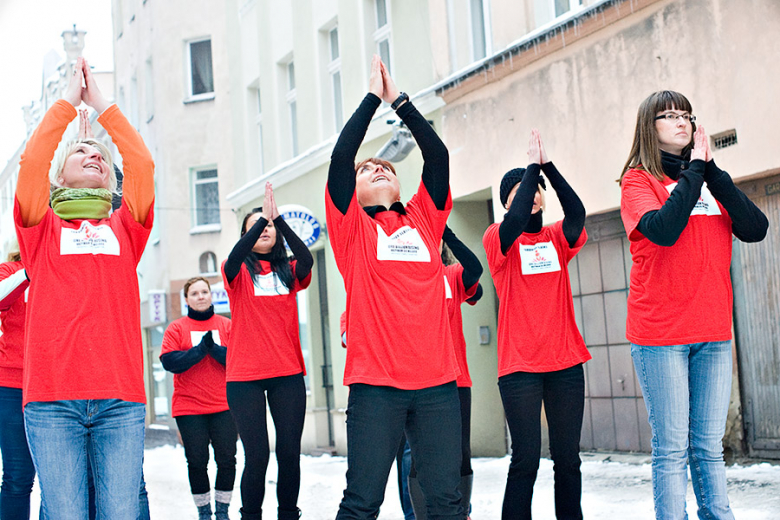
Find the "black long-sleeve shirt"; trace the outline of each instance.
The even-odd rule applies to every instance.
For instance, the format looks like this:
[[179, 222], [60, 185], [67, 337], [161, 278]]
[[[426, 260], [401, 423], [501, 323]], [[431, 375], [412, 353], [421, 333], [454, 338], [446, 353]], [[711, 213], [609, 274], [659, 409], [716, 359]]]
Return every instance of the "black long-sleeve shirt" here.
[[[261, 216], [255, 223], [238, 241], [230, 253], [225, 264], [225, 272], [228, 283], [232, 282], [238, 274], [245, 258], [251, 253], [252, 249], [269, 222]], [[307, 246], [287, 224], [280, 215], [274, 221], [274, 225], [287, 242], [296, 260], [295, 276], [302, 282], [309, 274], [313, 265], [313, 258]], [[277, 240], [281, 239], [277, 233]]]
[[562, 229], [569, 246], [573, 247], [579, 238], [584, 227], [586, 212], [581, 200], [559, 172], [552, 162], [548, 162], [541, 166], [534, 163], [528, 166], [508, 211], [499, 227], [502, 253], [506, 254], [511, 246], [523, 232], [537, 232], [541, 230], [542, 224], [542, 210], [532, 215], [531, 211], [539, 179], [540, 171], [544, 171], [561, 204], [564, 214]]
[[[328, 174], [328, 191], [335, 206], [341, 213], [345, 214], [354, 195], [356, 183], [355, 158], [364, 138], [371, 120], [381, 101], [375, 94], [368, 93], [342, 130], [331, 156], [331, 161]], [[433, 128], [414, 106], [410, 100], [397, 109], [397, 113], [409, 129], [420, 148], [424, 161], [421, 180], [438, 210], [444, 210], [449, 192], [449, 155], [446, 147]], [[398, 211], [397, 207], [388, 208]], [[372, 208], [374, 214], [378, 210]]]
[[737, 238], [746, 242], [757, 242], [765, 237], [768, 227], [768, 220], [761, 210], [740, 190], [734, 185], [729, 175], [718, 168], [713, 161], [693, 160], [689, 164], [681, 157], [661, 151], [664, 174], [678, 183], [667, 200], [659, 210], [649, 211], [642, 216], [637, 228], [649, 241], [661, 246], [673, 246], [687, 226], [689, 217], [700, 197], [702, 186], [705, 180], [712, 195], [723, 205], [732, 221], [732, 231]]
[[463, 268], [462, 276], [462, 280], [464, 288], [468, 289], [474, 286], [478, 282], [483, 270], [483, 268], [478, 258], [454, 233], [447, 225], [445, 227], [442, 238], [445, 244], [447, 245]]

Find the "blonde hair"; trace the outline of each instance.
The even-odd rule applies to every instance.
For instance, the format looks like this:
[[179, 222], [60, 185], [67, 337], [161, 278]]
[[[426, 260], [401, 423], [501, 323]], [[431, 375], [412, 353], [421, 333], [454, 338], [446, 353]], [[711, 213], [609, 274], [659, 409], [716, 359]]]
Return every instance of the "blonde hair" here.
[[108, 165], [110, 170], [109, 177], [109, 184], [108, 189], [113, 193], [119, 195], [117, 178], [112, 156], [111, 152], [103, 143], [93, 138], [86, 138], [72, 141], [66, 144], [64, 149], [58, 157], [56, 167], [51, 173], [50, 182], [53, 188], [59, 188], [63, 187], [58, 181], [67, 160], [81, 144], [87, 144], [96, 148]]

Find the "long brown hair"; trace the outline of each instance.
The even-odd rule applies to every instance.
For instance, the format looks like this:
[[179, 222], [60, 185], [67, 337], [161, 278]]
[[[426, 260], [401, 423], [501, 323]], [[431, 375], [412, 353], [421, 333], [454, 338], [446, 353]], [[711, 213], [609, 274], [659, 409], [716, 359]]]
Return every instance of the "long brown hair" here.
[[[638, 110], [634, 139], [629, 156], [622, 170], [618, 183], [622, 182], [623, 177], [628, 170], [636, 168], [647, 171], [660, 181], [664, 178], [655, 120], [657, 113], [672, 109], [685, 111], [692, 115], [692, 107], [688, 99], [680, 93], [673, 91], [665, 90], [653, 93], [642, 102]], [[682, 156], [686, 156], [693, 147], [693, 137], [690, 142], [683, 150]], [[692, 132], [696, 131], [696, 125], [692, 122]]]

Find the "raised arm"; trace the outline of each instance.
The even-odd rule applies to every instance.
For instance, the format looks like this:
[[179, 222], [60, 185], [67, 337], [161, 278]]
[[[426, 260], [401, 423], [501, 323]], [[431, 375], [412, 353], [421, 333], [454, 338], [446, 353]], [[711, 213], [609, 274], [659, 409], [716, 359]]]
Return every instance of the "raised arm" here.
[[52, 160], [65, 130], [77, 114], [76, 108], [82, 101], [82, 84], [84, 80], [84, 59], [79, 56], [74, 67], [74, 72], [70, 79], [63, 98], [55, 102], [45, 115], [29, 139], [21, 157], [16, 192], [16, 198], [21, 218], [21, 222], [24, 227], [32, 227], [40, 223], [49, 208], [50, 180], [48, 175]]
[[677, 185], [660, 209], [647, 212], [641, 218], [637, 226], [637, 230], [653, 243], [662, 246], [671, 246], [675, 244], [686, 227], [691, 213], [701, 195], [701, 190], [704, 180], [705, 163], [708, 148], [707, 137], [701, 125], [694, 134], [694, 148], [691, 154], [691, 160], [689, 168], [681, 172]]
[[454, 233], [447, 225], [445, 227], [442, 237], [444, 242], [449, 248], [455, 257], [463, 267], [462, 278], [463, 285], [467, 290], [474, 286], [478, 282], [483, 270], [483, 268], [478, 258]]
[[85, 103], [97, 111], [100, 115], [98, 120], [112, 138], [123, 160], [123, 202], [127, 207], [136, 222], [144, 225], [154, 202], [154, 164], [151, 154], [144, 143], [140, 135], [121, 113], [115, 104], [109, 104], [100, 91], [89, 67], [85, 60], [83, 70], [86, 87], [82, 92], [82, 98]]
[[258, 239], [268, 224], [268, 220], [264, 217], [260, 217], [255, 223], [239, 240], [229, 254], [224, 267], [226, 277], [229, 285], [235, 279], [239, 272], [244, 259], [249, 255]]
[[[308, 248], [292, 229], [287, 224], [278, 212], [271, 183], [269, 181], [266, 185], [265, 197], [263, 205], [264, 210], [268, 207], [275, 226], [287, 242], [296, 260], [295, 274], [297, 279], [302, 282], [310, 275], [313, 264], [313, 258]], [[281, 239], [277, 234], [277, 240]]]
[[[395, 108], [398, 115], [410, 130], [420, 148], [424, 162], [421, 180], [438, 210], [444, 210], [449, 192], [449, 154], [445, 145], [431, 125], [414, 106], [408, 99]], [[383, 63], [381, 66], [384, 89], [383, 101], [392, 103], [399, 99], [401, 94], [395, 85]]]
[[364, 138], [371, 120], [380, 104], [383, 91], [380, 58], [375, 55], [372, 60], [369, 84], [369, 91], [358, 108], [345, 125], [342, 130], [332, 153], [327, 182], [328, 192], [335, 206], [342, 214], [346, 213], [355, 191], [356, 180], [355, 167], [355, 158]]

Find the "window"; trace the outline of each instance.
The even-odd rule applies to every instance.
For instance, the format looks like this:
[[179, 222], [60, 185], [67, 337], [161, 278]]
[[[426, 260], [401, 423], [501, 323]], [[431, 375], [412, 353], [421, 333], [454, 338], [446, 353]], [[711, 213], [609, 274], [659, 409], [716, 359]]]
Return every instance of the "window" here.
[[209, 99], [213, 98], [214, 90], [211, 43], [210, 39], [189, 42], [187, 46], [188, 51], [189, 85], [189, 97], [194, 100], [203, 99]]
[[262, 173], [264, 170], [263, 143], [262, 116], [262, 112], [261, 93], [259, 88], [254, 89], [254, 97], [256, 106], [255, 117], [257, 153], [258, 171]]
[[197, 169], [192, 171], [192, 190], [193, 212], [193, 223], [195, 228], [205, 228], [197, 231], [215, 231], [220, 229], [219, 196], [217, 168]]
[[201, 275], [213, 275], [217, 273], [217, 259], [215, 253], [210, 251], [207, 251], [200, 255], [199, 262], [199, 270]]
[[331, 79], [333, 106], [334, 113], [335, 131], [339, 132], [343, 125], [342, 87], [341, 83], [339, 43], [338, 28], [335, 27], [329, 31], [329, 53], [330, 61], [328, 65], [328, 69]]
[[292, 153], [293, 157], [298, 155], [298, 142], [297, 119], [297, 102], [294, 61], [289, 61], [286, 66], [287, 76], [288, 91], [286, 96], [288, 107], [290, 122]]
[[374, 39], [376, 43], [376, 51], [387, 67], [388, 71], [392, 72], [391, 66], [390, 43], [390, 26], [387, 5], [387, 0], [375, 0], [375, 7], [377, 28], [374, 34]]
[[144, 79], [145, 87], [145, 112], [146, 122], [151, 121], [154, 116], [154, 101], [153, 78], [152, 60], [150, 56], [145, 63]]
[[544, 25], [559, 17], [564, 15], [571, 11], [581, 7], [582, 0], [534, 0], [534, 9], [536, 26], [539, 27]]
[[472, 60], [475, 61], [485, 58], [487, 54], [485, 12], [483, 0], [470, 0], [470, 18], [472, 50]]

